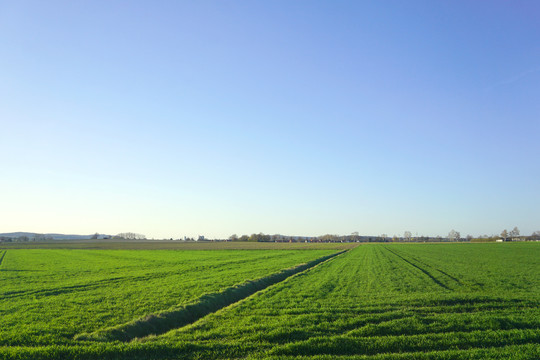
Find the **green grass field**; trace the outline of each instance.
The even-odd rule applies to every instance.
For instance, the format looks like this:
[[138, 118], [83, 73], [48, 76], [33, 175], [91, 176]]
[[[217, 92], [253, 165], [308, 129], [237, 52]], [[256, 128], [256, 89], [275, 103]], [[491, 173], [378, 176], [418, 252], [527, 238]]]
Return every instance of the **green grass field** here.
[[[329, 259], [324, 258], [337, 250], [225, 250], [203, 251], [92, 250], [7, 250], [1, 264], [0, 311], [0, 358], [5, 359], [260, 359], [540, 359], [540, 243], [505, 244], [366, 244]], [[170, 331], [151, 331], [136, 339], [115, 337], [115, 331], [126, 327], [147, 329], [155, 319], [166, 319], [171, 310], [190, 303], [194, 312], [215, 303], [223, 304], [195, 318], [192, 324], [180, 323]], [[307, 269], [299, 268], [294, 275], [282, 270], [315, 259], [325, 260]], [[247, 285], [262, 291], [245, 293], [245, 298], [227, 302], [222, 299], [233, 293], [242, 294]]]
[[76, 334], [123, 323], [142, 317], [148, 314], [180, 306], [208, 293], [218, 292], [237, 284], [262, 277], [268, 274], [334, 252], [321, 250], [305, 251], [234, 251], [166, 251], [126, 250], [7, 250], [1, 265], [0, 304], [0, 345], [7, 346], [21, 345], [25, 346], [59, 344], [69, 344]]

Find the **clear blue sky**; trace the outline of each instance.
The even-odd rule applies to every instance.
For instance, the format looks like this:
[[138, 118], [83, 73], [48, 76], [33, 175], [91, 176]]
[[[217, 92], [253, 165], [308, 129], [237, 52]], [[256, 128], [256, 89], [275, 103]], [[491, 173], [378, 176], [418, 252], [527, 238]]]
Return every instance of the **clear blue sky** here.
[[259, 233], [299, 235], [346, 234], [392, 234], [446, 235], [453, 228], [465, 235], [492, 234], [518, 226], [524, 235], [540, 228], [540, 1], [281, 1], [4, 1], [0, 6], [0, 232], [22, 231], [74, 233], [100, 233], [138, 232], [154, 238], [204, 235], [211, 237]]

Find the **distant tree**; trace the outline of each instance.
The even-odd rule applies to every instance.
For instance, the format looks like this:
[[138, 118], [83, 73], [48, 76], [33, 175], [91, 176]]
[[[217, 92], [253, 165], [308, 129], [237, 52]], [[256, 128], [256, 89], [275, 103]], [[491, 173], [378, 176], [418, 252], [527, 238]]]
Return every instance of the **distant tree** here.
[[235, 234], [234, 234], [229, 237], [229, 241], [236, 241], [238, 240], [238, 236]]
[[352, 232], [349, 238], [350, 241], [356, 242], [360, 240], [359, 232], [357, 231], [353, 232]]
[[471, 241], [473, 238], [473, 236], [469, 234], [466, 236], [466, 240], [469, 241]]
[[261, 240], [264, 235], [262, 233], [256, 234], [255, 233], [250, 235], [248, 241], [252, 242], [256, 242], [263, 241]]
[[514, 227], [514, 229], [510, 231], [509, 236], [513, 239], [518, 237], [520, 233], [519, 229], [517, 228], [519, 227]]
[[540, 230], [533, 232], [531, 236], [532, 239], [536, 240], [540, 240]]
[[35, 241], [45, 241], [46, 239], [45, 235], [43, 234], [35, 234], [34, 238], [32, 239]]
[[324, 242], [338, 242], [339, 240], [339, 236], [337, 235], [325, 234], [327, 235], [320, 236], [319, 239]]
[[500, 235], [503, 240], [506, 241], [509, 235], [507, 230], [505, 228], [501, 233]]
[[453, 229], [449, 232], [448, 237], [448, 239], [451, 241], [456, 241], [460, 239], [460, 233], [458, 232]]
[[115, 238], [119, 239], [132, 240], [141, 240], [146, 239], [146, 236], [142, 234], [139, 234], [130, 232], [126, 232], [124, 233], [120, 233], [115, 236]]
[[249, 240], [249, 236], [245, 235], [242, 235], [239, 239], [238, 237], [238, 241], [247, 241]]
[[404, 236], [405, 241], [411, 241], [412, 237], [412, 233], [410, 231], [406, 231], [405, 230], [404, 234], [403, 238]]
[[96, 234], [92, 235], [91, 239], [98, 239], [99, 234], [98, 233], [94, 233]]
[[283, 236], [279, 234], [275, 234], [270, 237], [272, 242], [273, 241], [276, 242], [283, 241]]

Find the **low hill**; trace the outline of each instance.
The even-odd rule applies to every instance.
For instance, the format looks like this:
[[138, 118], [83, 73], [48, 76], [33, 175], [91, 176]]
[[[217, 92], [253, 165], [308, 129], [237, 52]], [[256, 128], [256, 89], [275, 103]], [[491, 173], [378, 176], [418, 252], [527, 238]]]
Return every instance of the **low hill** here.
[[[44, 240], [80, 240], [91, 239], [96, 234], [84, 235], [64, 234], [52, 233], [48, 233], [44, 234], [28, 232], [13, 232], [9, 233], [0, 233], [0, 237], [15, 238], [27, 237], [28, 239], [37, 240], [43, 239]], [[110, 235], [102, 234], [98, 234], [98, 239], [110, 238]]]

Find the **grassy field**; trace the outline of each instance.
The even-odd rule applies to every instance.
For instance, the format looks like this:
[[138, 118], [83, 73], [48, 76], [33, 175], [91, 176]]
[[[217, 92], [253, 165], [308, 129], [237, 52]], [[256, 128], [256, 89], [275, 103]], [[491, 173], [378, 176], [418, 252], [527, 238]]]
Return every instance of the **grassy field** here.
[[[63, 304], [77, 298], [77, 294], [65, 293], [65, 298], [36, 305], [43, 314], [27, 312], [33, 301], [43, 301], [36, 293], [43, 280], [28, 283], [16, 274], [7, 279], [2, 271], [2, 309], [0, 358], [52, 359], [57, 358], [93, 359], [98, 358], [123, 359], [395, 359], [540, 359], [540, 243], [514, 243], [509, 244], [374, 244], [362, 245], [282, 280], [270, 284], [262, 290], [200, 318], [192, 324], [169, 331], [128, 341], [94, 337], [76, 337], [81, 333], [101, 330], [159, 310], [176, 306], [180, 291], [171, 282], [121, 281], [94, 295], [95, 301], [85, 301], [92, 289], [81, 291], [78, 303], [86, 303], [75, 318], [66, 317], [55, 323], [53, 318], [71, 310]], [[287, 251], [283, 250], [249, 251], [228, 250], [197, 252], [137, 251], [103, 251], [107, 254], [117, 254], [116, 263], [126, 263], [108, 276], [95, 274], [94, 282], [104, 278], [112, 279], [137, 270], [148, 273], [163, 271], [182, 282], [182, 275], [173, 275], [176, 261], [185, 256], [192, 256], [189, 269], [191, 280], [199, 283], [207, 277], [213, 280], [194, 288], [210, 292], [222, 291], [224, 287], [244, 281], [241, 269], [246, 269], [251, 279], [263, 278], [291, 265], [329, 255], [332, 251]], [[95, 251], [92, 258], [88, 251], [26, 250], [8, 250], [0, 269], [24, 270], [55, 253], [61, 260], [46, 260], [50, 265], [47, 289], [54, 288], [57, 281], [71, 281], [75, 284], [87, 274], [83, 265], [75, 268], [62, 263], [84, 263], [95, 268], [101, 251]], [[229, 263], [217, 265], [203, 272], [200, 267], [224, 257], [217, 255], [210, 261], [202, 258], [224, 252]], [[156, 306], [140, 305], [140, 293], [149, 293], [146, 299], [161, 298]], [[198, 299], [203, 291], [194, 291], [182, 299], [189, 301]], [[20, 263], [13, 263], [12, 252], [20, 251]], [[115, 311], [106, 306], [112, 297], [117, 301]], [[5, 297], [11, 293], [22, 295], [15, 300]], [[227, 279], [217, 275], [227, 268]], [[214, 281], [223, 281], [219, 287], [210, 287]], [[233, 259], [235, 253], [250, 254], [239, 258]], [[12, 316], [10, 324], [3, 319], [5, 314]], [[85, 311], [92, 311], [92, 316], [84, 316]], [[22, 286], [28, 292], [17, 293]], [[101, 319], [102, 314], [116, 314]]]
[[10, 250], [2, 251], [3, 260], [0, 266], [0, 346], [26, 346], [60, 344], [70, 344], [75, 335], [127, 322], [152, 313], [171, 309], [193, 301], [205, 294], [218, 292], [237, 284], [263, 277], [271, 273], [335, 252], [326, 250], [291, 251], [285, 250], [254, 251], [250, 250], [175, 251], [119, 250]]

